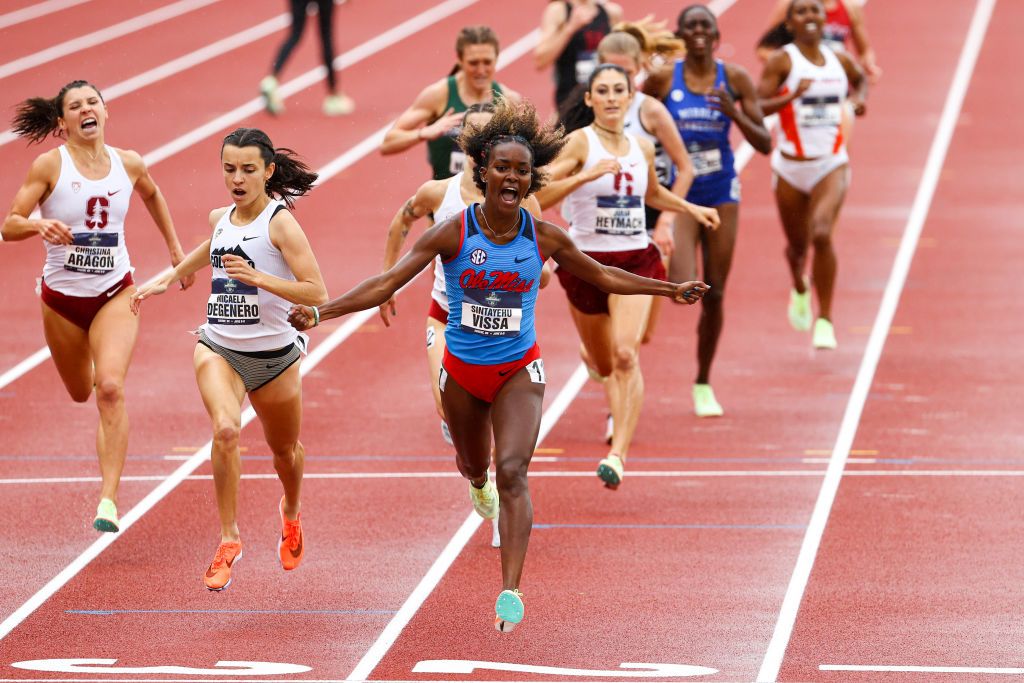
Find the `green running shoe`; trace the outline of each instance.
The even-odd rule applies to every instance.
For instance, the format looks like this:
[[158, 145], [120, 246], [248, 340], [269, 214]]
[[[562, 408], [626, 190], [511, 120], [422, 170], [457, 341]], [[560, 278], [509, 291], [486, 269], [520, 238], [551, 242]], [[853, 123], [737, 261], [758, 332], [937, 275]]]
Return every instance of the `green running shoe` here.
[[831, 350], [837, 348], [837, 341], [835, 336], [833, 324], [830, 321], [823, 318], [818, 318], [815, 322], [813, 336], [813, 344], [816, 349]]
[[97, 508], [96, 516], [93, 522], [93, 526], [97, 531], [106, 532], [119, 532], [118, 516], [116, 506], [112, 500], [106, 498], [102, 498]]
[[699, 417], [718, 417], [724, 414], [723, 408], [717, 401], [711, 386], [708, 384], [694, 384], [692, 391], [695, 415]]

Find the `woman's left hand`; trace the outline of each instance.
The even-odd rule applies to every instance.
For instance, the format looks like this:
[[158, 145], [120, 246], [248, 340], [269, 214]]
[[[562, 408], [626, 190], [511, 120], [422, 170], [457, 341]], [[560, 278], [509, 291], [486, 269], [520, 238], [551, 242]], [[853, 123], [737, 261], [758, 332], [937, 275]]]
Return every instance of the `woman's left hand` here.
[[259, 287], [259, 281], [261, 276], [260, 272], [251, 267], [245, 259], [233, 254], [225, 254], [222, 258], [222, 264], [225, 271], [229, 278], [248, 285]]
[[[171, 263], [172, 267], [175, 267], [183, 261], [186, 256], [180, 247], [171, 252]], [[195, 279], [195, 275], [194, 273], [179, 279], [179, 286], [181, 290], [185, 290], [194, 284]]]
[[705, 207], [687, 202], [687, 208], [690, 213], [702, 227], [713, 230], [717, 230], [720, 224], [720, 218], [716, 209], [709, 207]]
[[291, 307], [288, 314], [288, 321], [291, 326], [300, 332], [312, 328], [316, 322], [316, 318], [312, 308], [301, 304], [296, 304]]
[[672, 297], [675, 302], [691, 305], [699, 301], [710, 288], [707, 284], [701, 281], [690, 281], [682, 283], [674, 283], [675, 291]]
[[859, 117], [866, 114], [866, 103], [862, 100], [856, 97], [850, 97], [849, 102], [852, 107], [854, 114]]
[[731, 120], [736, 120], [738, 116], [738, 112], [735, 105], [735, 101], [731, 94], [725, 88], [715, 88], [708, 93], [707, 98], [708, 104], [711, 109], [720, 111]]

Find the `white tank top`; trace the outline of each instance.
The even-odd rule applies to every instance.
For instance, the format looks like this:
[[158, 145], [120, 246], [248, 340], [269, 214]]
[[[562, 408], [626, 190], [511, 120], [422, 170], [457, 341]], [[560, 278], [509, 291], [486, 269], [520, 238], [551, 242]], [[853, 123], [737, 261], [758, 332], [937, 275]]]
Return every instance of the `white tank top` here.
[[637, 138], [629, 133], [624, 134], [630, 145], [629, 151], [623, 157], [616, 157], [605, 149], [596, 133], [590, 126], [583, 129], [589, 146], [587, 159], [581, 170], [589, 169], [604, 159], [617, 159], [623, 169], [619, 175], [605, 174], [582, 186], [566, 197], [563, 206], [563, 214], [569, 222], [569, 234], [582, 251], [609, 252], [627, 251], [646, 248], [649, 240], [645, 225], [644, 197], [647, 191], [648, 165]]
[[[468, 206], [464, 201], [461, 194], [461, 184], [464, 172], [460, 172], [447, 180], [446, 190], [441, 203], [434, 213], [435, 222], [440, 223], [464, 211]], [[434, 264], [434, 281], [431, 296], [447, 313], [449, 308], [442, 261], [440, 256], [436, 256]]]
[[645, 138], [653, 144], [655, 152], [655, 172], [660, 184], [670, 188], [674, 180], [672, 162], [665, 151], [659, 139], [644, 127], [641, 118], [641, 110], [645, 101], [649, 96], [637, 90], [626, 113], [624, 120], [624, 130], [635, 135], [640, 138]]
[[791, 61], [791, 69], [781, 89], [781, 93], [794, 92], [802, 79], [809, 79], [814, 82], [803, 95], [787, 104], [779, 111], [780, 123], [776, 133], [777, 148], [788, 155], [810, 159], [836, 154], [842, 149], [843, 143], [840, 127], [842, 111], [848, 90], [848, 80], [844, 69], [833, 51], [823, 44], [819, 48], [826, 62], [822, 67], [808, 61], [793, 43], [783, 46]]
[[222, 266], [221, 257], [227, 254], [237, 255], [247, 260], [255, 270], [293, 282], [294, 276], [280, 252], [271, 242], [269, 232], [270, 221], [280, 207], [286, 207], [282, 201], [271, 200], [262, 212], [249, 224], [242, 226], [234, 225], [230, 219], [234, 209], [226, 211], [216, 225], [211, 239], [210, 254], [212, 269], [211, 293], [207, 308], [207, 323], [202, 326], [212, 342], [229, 349], [244, 352], [270, 351], [285, 347], [302, 337], [301, 347], [305, 347], [306, 336], [297, 332], [287, 321], [287, 314], [292, 304], [279, 296], [229, 278]]
[[116, 150], [109, 146], [105, 146], [112, 167], [106, 177], [99, 180], [86, 179], [77, 169], [66, 147], [59, 146], [61, 164], [59, 176], [52, 192], [39, 207], [42, 218], [59, 220], [67, 225], [73, 233], [74, 243], [70, 245], [56, 245], [45, 242], [46, 254], [43, 277], [48, 287], [69, 296], [88, 297], [98, 296], [121, 280], [132, 269], [125, 242], [124, 226], [133, 190], [133, 185]]

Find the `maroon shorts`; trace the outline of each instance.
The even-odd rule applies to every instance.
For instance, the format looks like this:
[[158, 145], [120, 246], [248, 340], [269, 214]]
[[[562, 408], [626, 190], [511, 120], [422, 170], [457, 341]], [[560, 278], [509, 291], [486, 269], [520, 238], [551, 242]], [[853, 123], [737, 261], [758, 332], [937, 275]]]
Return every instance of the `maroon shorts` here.
[[433, 297], [429, 300], [431, 301], [428, 313], [428, 317], [432, 318], [446, 325], [448, 321], [448, 312], [444, 310], [438, 302]]
[[90, 297], [70, 296], [57, 291], [47, 286], [44, 279], [41, 285], [41, 299], [49, 307], [66, 319], [84, 330], [88, 331], [93, 320], [103, 306], [107, 304], [115, 294], [134, 284], [132, 274], [129, 270], [123, 278], [98, 296]]
[[[652, 243], [644, 249], [616, 252], [583, 252], [603, 265], [616, 267], [637, 275], [665, 281], [667, 276], [659, 249]], [[556, 272], [571, 305], [583, 314], [608, 314], [608, 294], [589, 283], [580, 279], [560, 267]]]
[[446, 374], [461, 387], [480, 400], [491, 403], [505, 383], [521, 369], [528, 366], [535, 361], [539, 361], [536, 373], [531, 373], [531, 378], [536, 382], [543, 384], [545, 380], [539, 346], [536, 344], [518, 360], [494, 365], [478, 365], [466, 363], [450, 353], [446, 346], [442, 364], [441, 388], [443, 392]]

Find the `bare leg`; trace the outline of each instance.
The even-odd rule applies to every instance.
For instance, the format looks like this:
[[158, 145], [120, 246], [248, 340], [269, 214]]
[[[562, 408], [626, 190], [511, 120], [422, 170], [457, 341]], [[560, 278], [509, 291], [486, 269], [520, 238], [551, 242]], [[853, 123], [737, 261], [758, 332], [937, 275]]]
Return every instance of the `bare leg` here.
[[241, 466], [239, 448], [241, 407], [246, 392], [241, 378], [224, 359], [202, 344], [197, 344], [194, 354], [194, 365], [197, 383], [212, 424], [213, 440], [211, 459], [221, 527], [222, 542], [238, 542], [240, 538], [237, 523], [237, 504]]
[[304, 468], [304, 448], [299, 440], [302, 412], [301, 394], [300, 363], [296, 362], [283, 373], [267, 384], [249, 393], [251, 403], [261, 421], [266, 441], [273, 454], [274, 467], [283, 486], [284, 494], [283, 511], [287, 519], [296, 520], [301, 509], [300, 495]]
[[785, 254], [791, 277], [793, 289], [802, 294], [808, 290], [805, 279], [807, 251], [810, 245], [810, 230], [808, 218], [809, 197], [790, 185], [782, 176], [776, 176], [776, 185], [775, 194], [777, 207], [787, 242]]
[[84, 330], [61, 316], [47, 305], [42, 303], [42, 318], [45, 338], [56, 368], [67, 391], [74, 402], [83, 404], [90, 397], [95, 382], [92, 356], [90, 349], [88, 333]]
[[837, 260], [833, 244], [833, 236], [836, 223], [848, 186], [848, 166], [844, 165], [831, 172], [812, 189], [808, 209], [809, 228], [814, 247], [813, 268], [813, 280], [819, 303], [819, 317], [831, 321], [833, 293], [837, 271]]
[[722, 223], [717, 231], [703, 231], [702, 236], [703, 262], [703, 280], [712, 287], [701, 300], [701, 313], [698, 325], [698, 372], [695, 382], [699, 384], [708, 384], [712, 362], [716, 353], [724, 322], [724, 296], [737, 235], [738, 219], [738, 204], [730, 203], [716, 206]]
[[614, 347], [614, 370], [606, 385], [614, 385], [617, 391], [616, 400], [610, 405], [615, 427], [610, 452], [618, 455], [624, 463], [638, 422], [644, 399], [644, 383], [639, 364], [639, 348], [647, 321], [652, 297], [648, 295], [625, 296], [609, 295], [609, 305]]
[[430, 376], [430, 383], [437, 413], [441, 420], [445, 420], [445, 415], [442, 403], [438, 380], [446, 345], [444, 333], [445, 324], [428, 315], [427, 320], [427, 354]]

